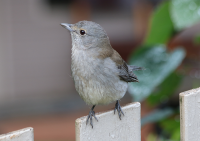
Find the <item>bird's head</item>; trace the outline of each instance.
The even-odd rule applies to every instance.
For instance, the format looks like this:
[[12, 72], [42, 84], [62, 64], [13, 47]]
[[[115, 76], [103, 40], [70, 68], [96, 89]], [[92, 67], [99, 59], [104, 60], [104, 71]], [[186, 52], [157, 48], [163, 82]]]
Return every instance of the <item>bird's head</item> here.
[[104, 29], [98, 24], [94, 22], [90, 21], [81, 21], [75, 24], [61, 23], [61, 27], [62, 26], [70, 31], [72, 40], [72, 44], [76, 46], [77, 48], [82, 49], [87, 49], [101, 47], [107, 46], [107, 44], [110, 44], [109, 39]]

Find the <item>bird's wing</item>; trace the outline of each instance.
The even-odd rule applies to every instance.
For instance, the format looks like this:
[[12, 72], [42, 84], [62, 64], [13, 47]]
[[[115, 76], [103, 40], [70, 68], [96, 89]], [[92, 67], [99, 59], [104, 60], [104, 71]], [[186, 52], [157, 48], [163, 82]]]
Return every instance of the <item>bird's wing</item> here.
[[123, 60], [123, 64], [118, 66], [119, 72], [119, 77], [122, 78], [120, 79], [125, 81], [128, 82], [138, 82], [137, 76], [134, 74], [132, 69], [130, 69], [130, 65], [129, 67], [126, 62]]
[[121, 57], [118, 53], [118, 52], [114, 50], [113, 55], [112, 54], [111, 58], [116, 64], [119, 70], [119, 76], [121, 80], [128, 82], [138, 82], [138, 80], [136, 76], [133, 72], [133, 70], [139, 70], [143, 69], [143, 68], [135, 66], [129, 65], [131, 66], [127, 65], [127, 64]]

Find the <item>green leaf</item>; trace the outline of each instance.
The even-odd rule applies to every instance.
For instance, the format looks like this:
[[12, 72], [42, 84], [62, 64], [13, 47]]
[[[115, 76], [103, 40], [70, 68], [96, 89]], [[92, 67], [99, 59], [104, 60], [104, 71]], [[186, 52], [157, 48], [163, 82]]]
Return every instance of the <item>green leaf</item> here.
[[199, 34], [195, 36], [194, 40], [194, 44], [199, 45], [200, 45], [200, 34]]
[[200, 0], [171, 0], [171, 6], [170, 11], [172, 20], [174, 24], [175, 29], [177, 30], [181, 30], [190, 26], [200, 21]]
[[174, 141], [180, 141], [180, 120], [170, 119], [165, 119], [159, 122], [160, 127], [161, 126], [165, 133], [169, 134], [170, 135], [170, 139]]
[[145, 45], [149, 45], [161, 43], [163, 44], [167, 42], [170, 38], [174, 31], [173, 23], [172, 22], [169, 11], [170, 1], [165, 1], [156, 9], [152, 16], [151, 20], [150, 25], [147, 36], [144, 43]]
[[166, 109], [158, 110], [154, 111], [149, 114], [141, 119], [141, 124], [142, 126], [148, 123], [156, 122], [161, 120], [165, 119], [173, 114], [173, 109], [169, 108], [164, 108]]
[[148, 97], [157, 86], [162, 83], [162, 81], [178, 67], [184, 58], [185, 54], [185, 52], [183, 49], [179, 48], [168, 54], [164, 45], [158, 45], [152, 48], [150, 47], [144, 48], [139, 48], [139, 50], [135, 52], [137, 53], [131, 56], [130, 60], [130, 64], [133, 65], [140, 66], [146, 68], [146, 70], [140, 71], [134, 71], [139, 80], [139, 83], [129, 83], [129, 85], [130, 85], [128, 89], [129, 93], [133, 96], [135, 102], [136, 101], [141, 101]]
[[151, 133], [149, 133], [147, 137], [147, 141], [156, 141], [157, 140], [157, 136]]
[[179, 85], [182, 79], [182, 75], [177, 74], [177, 73], [174, 72], [170, 74], [156, 89], [156, 91], [155, 91], [149, 96], [147, 100], [149, 104], [154, 105], [156, 105], [158, 103], [167, 101], [169, 98], [173, 93]]

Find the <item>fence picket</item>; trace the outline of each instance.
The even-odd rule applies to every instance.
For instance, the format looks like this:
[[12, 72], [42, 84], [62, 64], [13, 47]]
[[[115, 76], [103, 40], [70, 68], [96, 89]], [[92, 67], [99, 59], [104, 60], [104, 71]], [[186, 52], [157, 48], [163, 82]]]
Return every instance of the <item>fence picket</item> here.
[[34, 132], [33, 128], [29, 127], [27, 128], [26, 128], [19, 130], [15, 131], [5, 134], [0, 135], [0, 141], [34, 141]]
[[198, 89], [194, 89], [180, 93], [180, 119], [181, 137], [181, 141], [200, 141], [200, 88], [196, 88]]
[[76, 121], [76, 141], [127, 141], [141, 141], [141, 126], [140, 103], [136, 102], [135, 102], [122, 107], [122, 109], [124, 112], [125, 116], [122, 116], [122, 119], [120, 120], [116, 112], [115, 116], [113, 110], [106, 112], [98, 114], [96, 114], [96, 116], [99, 120], [100, 121], [93, 120], [94, 127], [93, 128], [89, 125], [86, 125], [86, 116], [84, 117], [78, 118]]

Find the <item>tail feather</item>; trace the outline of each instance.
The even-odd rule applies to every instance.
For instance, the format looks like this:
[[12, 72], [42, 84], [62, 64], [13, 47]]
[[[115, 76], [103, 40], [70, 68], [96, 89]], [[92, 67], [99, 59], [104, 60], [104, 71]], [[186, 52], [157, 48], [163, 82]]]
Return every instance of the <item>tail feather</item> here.
[[145, 70], [145, 68], [136, 66], [131, 65], [127, 66], [131, 69], [130, 70], [134, 71], [134, 70], [138, 71], [136, 70]]

